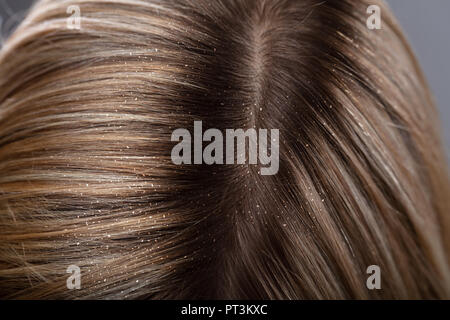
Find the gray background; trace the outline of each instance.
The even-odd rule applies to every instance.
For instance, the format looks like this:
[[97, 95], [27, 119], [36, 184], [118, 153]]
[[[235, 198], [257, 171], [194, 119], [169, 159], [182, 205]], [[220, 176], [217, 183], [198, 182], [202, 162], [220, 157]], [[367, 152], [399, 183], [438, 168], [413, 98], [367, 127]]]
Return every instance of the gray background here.
[[441, 114], [441, 121], [444, 132], [448, 159], [450, 159], [450, 0], [387, 0], [401, 24], [423, 68], [433, 92]]
[[[398, 18], [414, 49], [424, 70], [433, 91], [441, 113], [441, 120], [444, 131], [448, 158], [450, 159], [450, 67], [449, 58], [450, 60], [450, 0], [386, 0], [389, 4]], [[16, 22], [21, 20], [24, 15], [26, 10], [34, 0], [0, 0], [0, 20], [2, 40], [13, 28]]]

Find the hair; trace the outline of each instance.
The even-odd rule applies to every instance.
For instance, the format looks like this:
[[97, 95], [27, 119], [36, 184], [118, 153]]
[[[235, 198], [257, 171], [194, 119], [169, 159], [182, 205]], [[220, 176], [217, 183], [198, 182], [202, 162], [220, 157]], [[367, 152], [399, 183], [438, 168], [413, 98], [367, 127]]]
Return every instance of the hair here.
[[[440, 299], [450, 297], [450, 192], [447, 163], [439, 135], [438, 117], [430, 91], [414, 55], [388, 7], [383, 1], [319, 0], [46, 0], [37, 2], [23, 22], [3, 46], [0, 56], [0, 297], [12, 299], [405, 299]], [[258, 174], [260, 165], [175, 165], [171, 159], [171, 133], [178, 128], [192, 128], [195, 120], [209, 128], [280, 129], [280, 159], [278, 175], [268, 176]], [[379, 4], [382, 15], [382, 30], [370, 30], [366, 25], [368, 5]], [[367, 289], [367, 267], [375, 265], [381, 269], [382, 290]], [[81, 29], [67, 28], [68, 6], [78, 5], [81, 12]], [[81, 269], [81, 289], [69, 290], [66, 285], [71, 264]]]

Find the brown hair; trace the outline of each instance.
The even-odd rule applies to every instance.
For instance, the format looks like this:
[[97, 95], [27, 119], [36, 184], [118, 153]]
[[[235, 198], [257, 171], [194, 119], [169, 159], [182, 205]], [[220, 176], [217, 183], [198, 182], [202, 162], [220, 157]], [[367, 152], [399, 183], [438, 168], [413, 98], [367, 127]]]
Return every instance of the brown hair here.
[[[448, 298], [450, 290], [449, 255], [449, 225], [450, 194], [447, 164], [441, 148], [435, 105], [418, 64], [388, 7], [382, 1], [320, 0], [113, 0], [41, 1], [37, 3], [0, 52], [0, 296], [7, 298], [293, 299]], [[210, 128], [280, 128], [280, 167], [277, 176], [260, 176], [256, 165], [175, 165], [171, 160], [173, 129], [190, 128], [197, 119]], [[382, 7], [382, 30], [368, 30], [366, 8], [373, 3]], [[369, 290], [366, 286], [367, 266], [379, 265], [382, 278], [382, 290]], [[66, 287], [67, 267], [74, 264], [81, 269], [81, 289], [72, 291]], [[67, 6], [78, 5], [81, 10], [81, 30], [67, 28]]]

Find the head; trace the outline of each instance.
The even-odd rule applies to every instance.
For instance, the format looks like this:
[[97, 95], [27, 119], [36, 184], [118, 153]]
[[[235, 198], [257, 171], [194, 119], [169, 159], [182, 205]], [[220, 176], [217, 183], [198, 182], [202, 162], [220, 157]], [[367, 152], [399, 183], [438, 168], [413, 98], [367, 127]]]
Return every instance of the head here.
[[[334, 299], [447, 298], [450, 292], [449, 239], [450, 190], [445, 157], [442, 150], [433, 99], [418, 64], [394, 17], [383, 1], [317, 0], [174, 0], [166, 1], [40, 0], [0, 51], [0, 296], [8, 298], [251, 299]], [[279, 168], [272, 174], [262, 174], [269, 162], [251, 160], [251, 151], [238, 160], [239, 149], [227, 153], [237, 161], [220, 161], [219, 145], [228, 151], [227, 133], [229, 129], [260, 133], [267, 129], [268, 142], [256, 137]], [[382, 9], [382, 29], [369, 30], [367, 8], [374, 3]], [[366, 269], [376, 265], [381, 270], [382, 290], [368, 290]], [[68, 266], [77, 266], [81, 272], [81, 287], [73, 291], [67, 288]], [[174, 161], [173, 154], [182, 139], [173, 132], [191, 132], [180, 153], [190, 161]], [[80, 8], [79, 29], [68, 23], [68, 7]], [[201, 156], [211, 142], [215, 141], [214, 162], [201, 161]], [[246, 145], [250, 149], [255, 136], [249, 134]], [[216, 128], [208, 139], [202, 132]], [[194, 128], [201, 121], [201, 132]]]

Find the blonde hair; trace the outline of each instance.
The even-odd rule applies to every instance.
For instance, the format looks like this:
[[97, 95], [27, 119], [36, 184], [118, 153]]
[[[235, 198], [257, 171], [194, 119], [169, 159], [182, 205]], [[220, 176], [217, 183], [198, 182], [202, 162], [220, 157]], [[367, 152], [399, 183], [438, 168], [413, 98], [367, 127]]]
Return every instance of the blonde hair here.
[[[433, 101], [417, 61], [389, 9], [382, 1], [317, 0], [147, 0], [47, 0], [38, 2], [0, 52], [0, 296], [6, 298], [181, 299], [335, 299], [449, 298], [449, 181]], [[280, 128], [280, 169], [276, 176], [260, 176], [256, 165], [175, 165], [171, 160], [171, 133], [178, 128], [190, 128], [197, 119], [210, 128]], [[382, 30], [368, 30], [366, 9], [371, 3], [381, 6], [383, 22]], [[366, 269], [373, 264], [381, 268], [382, 290], [368, 290]], [[67, 289], [67, 267], [74, 264], [82, 270], [80, 290]], [[79, 6], [81, 14], [80, 30], [67, 28], [67, 8], [71, 5]]]

